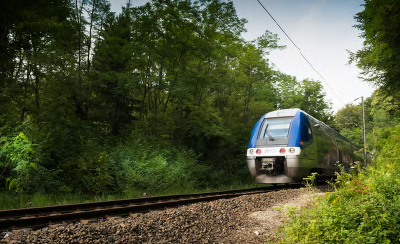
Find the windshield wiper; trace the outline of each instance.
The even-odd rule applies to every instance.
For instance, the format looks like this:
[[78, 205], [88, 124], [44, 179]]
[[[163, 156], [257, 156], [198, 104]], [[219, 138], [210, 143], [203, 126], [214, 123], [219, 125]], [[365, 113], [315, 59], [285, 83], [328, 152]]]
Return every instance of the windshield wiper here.
[[265, 132], [263, 137], [265, 138], [265, 134], [267, 134], [269, 138], [270, 141], [274, 141], [275, 140], [267, 130], [269, 125], [268, 123], [265, 129]]

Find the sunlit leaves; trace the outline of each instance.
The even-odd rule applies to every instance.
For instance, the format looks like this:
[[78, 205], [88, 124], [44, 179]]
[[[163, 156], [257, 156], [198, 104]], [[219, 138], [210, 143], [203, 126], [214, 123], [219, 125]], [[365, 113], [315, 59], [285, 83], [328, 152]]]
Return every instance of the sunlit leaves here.
[[364, 45], [362, 49], [354, 53], [350, 53], [350, 62], [357, 62], [357, 66], [363, 70], [364, 79], [367, 81], [384, 88], [387, 93], [392, 94], [399, 91], [399, 87], [400, 67], [398, 66], [400, 53], [398, 47], [400, 43], [400, 36], [397, 34], [400, 26], [400, 19], [398, 18], [400, 11], [400, 7], [396, 1], [390, 0], [366, 0], [364, 10], [356, 15], [355, 18], [359, 24], [355, 26], [362, 31], [361, 36], [365, 38]]

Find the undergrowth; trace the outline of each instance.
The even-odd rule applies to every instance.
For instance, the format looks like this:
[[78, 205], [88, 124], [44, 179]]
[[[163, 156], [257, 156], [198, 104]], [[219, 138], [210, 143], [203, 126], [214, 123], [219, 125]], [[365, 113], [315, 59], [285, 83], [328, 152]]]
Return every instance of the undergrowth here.
[[373, 166], [356, 173], [349, 173], [343, 172], [338, 174], [336, 182], [331, 185], [336, 188], [334, 192], [326, 193], [324, 197], [314, 202], [311, 207], [298, 211], [290, 211], [288, 214], [290, 218], [287, 223], [282, 229], [282, 235], [281, 243], [387, 243], [400, 243], [400, 160], [398, 156], [400, 149], [400, 126], [396, 126], [390, 137], [383, 142], [385, 144]]

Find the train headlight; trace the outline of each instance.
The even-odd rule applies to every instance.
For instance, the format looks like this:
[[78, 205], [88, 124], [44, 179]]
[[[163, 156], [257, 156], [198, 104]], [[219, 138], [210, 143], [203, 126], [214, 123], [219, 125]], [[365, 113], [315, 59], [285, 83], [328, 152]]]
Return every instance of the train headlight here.
[[257, 149], [256, 152], [257, 154], [261, 154], [261, 149]]
[[286, 150], [285, 148], [281, 148], [280, 151], [281, 154], [283, 154], [287, 151]]
[[289, 151], [291, 153], [295, 153], [295, 149], [294, 148], [290, 148]]
[[253, 148], [252, 150], [251, 148], [249, 151], [250, 154], [253, 154], [254, 152]]

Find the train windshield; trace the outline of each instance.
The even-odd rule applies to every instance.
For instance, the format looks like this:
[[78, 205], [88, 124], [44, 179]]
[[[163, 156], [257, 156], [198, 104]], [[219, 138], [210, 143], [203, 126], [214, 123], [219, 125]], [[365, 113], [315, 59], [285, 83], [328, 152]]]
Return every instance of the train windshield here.
[[288, 135], [293, 118], [273, 118], [269, 119], [264, 119], [260, 132], [258, 139], [267, 138], [271, 139], [269, 140], [274, 140], [274, 138], [277, 138], [288, 137]]

